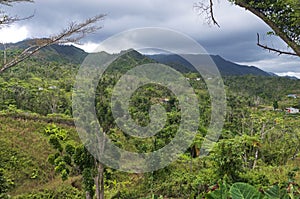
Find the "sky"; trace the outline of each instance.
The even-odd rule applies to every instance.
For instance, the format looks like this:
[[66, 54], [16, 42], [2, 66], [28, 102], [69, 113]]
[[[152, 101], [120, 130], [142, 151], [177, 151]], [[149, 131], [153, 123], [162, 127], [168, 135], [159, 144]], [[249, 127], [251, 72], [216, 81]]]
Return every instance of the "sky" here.
[[89, 35], [82, 40], [79, 47], [89, 52], [93, 51], [95, 47], [104, 40], [116, 34], [133, 28], [154, 27], [168, 28], [187, 35], [197, 41], [210, 54], [217, 54], [228, 60], [242, 64], [256, 66], [266, 71], [275, 73], [279, 75], [287, 75], [300, 77], [300, 58], [284, 55], [280, 55], [266, 51], [256, 45], [256, 35], [258, 32], [261, 36], [261, 43], [285, 50], [289, 50], [286, 44], [279, 39], [273, 36], [267, 36], [266, 33], [271, 30], [267, 25], [251, 13], [237, 6], [231, 4], [226, 0], [221, 0], [215, 2], [215, 16], [221, 28], [206, 23], [205, 15], [200, 15], [194, 7], [198, 0], [97, 0], [35, 0], [35, 3], [18, 3], [11, 7], [3, 6], [0, 9], [12, 15], [16, 15], [20, 17], [25, 17], [34, 14], [34, 17], [29, 20], [22, 21], [5, 28], [0, 29], [0, 42], [4, 43], [15, 42], [30, 38], [50, 36], [59, 32], [72, 21], [80, 22], [87, 18], [100, 14], [106, 14], [106, 18], [98, 24], [103, 28], [93, 34]]

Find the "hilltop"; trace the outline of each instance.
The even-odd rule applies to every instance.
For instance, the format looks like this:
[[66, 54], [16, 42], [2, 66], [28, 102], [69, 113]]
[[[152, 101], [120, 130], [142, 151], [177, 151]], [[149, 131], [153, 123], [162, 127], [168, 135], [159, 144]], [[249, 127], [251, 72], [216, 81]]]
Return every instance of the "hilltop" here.
[[[239, 76], [244, 75], [265, 76], [270, 76], [270, 74], [254, 66], [240, 65], [230, 61], [226, 60], [220, 56], [218, 55], [210, 55], [211, 59], [215, 64], [219, 70], [222, 76], [232, 76], [237, 75]], [[154, 55], [148, 55], [148, 57], [153, 59], [161, 63], [169, 65], [183, 72], [195, 72], [195, 70], [193, 66], [183, 58], [182, 57], [178, 55], [168, 54], [158, 54]], [[202, 65], [206, 65], [208, 64], [205, 55], [185, 55], [183, 56], [188, 56], [195, 60], [196, 59], [197, 60], [197, 64]]]
[[[43, 49], [34, 56], [47, 61], [70, 62], [76, 64], [81, 64], [84, 59], [89, 53], [87, 53], [81, 49], [72, 45], [62, 45], [54, 44]], [[263, 76], [270, 76], [274, 74], [266, 72], [254, 66], [241, 65], [227, 60], [218, 55], [210, 55], [211, 59], [212, 59], [219, 70], [222, 76], [246, 75]], [[181, 56], [172, 54], [164, 54], [144, 55], [134, 50], [130, 53], [132, 57], [138, 60], [149, 59], [154, 60], [150, 62], [156, 62], [168, 65], [181, 72], [187, 73], [190, 72], [195, 72], [195, 68]], [[35, 40], [25, 40], [12, 44], [7, 44], [7, 49], [24, 49], [30, 46]], [[197, 59], [197, 63], [200, 65], [207, 64], [206, 61], [205, 56], [200, 54], [198, 55], [191, 55], [187, 54], [184, 56], [188, 56], [194, 59]], [[3, 50], [3, 45], [0, 49]]]
[[[65, 45], [53, 44], [42, 49], [35, 54], [34, 57], [41, 59], [45, 61], [69, 62], [72, 63], [76, 64], [80, 64], [88, 54], [83, 50], [74, 46], [75, 45]], [[35, 44], [36, 41], [33, 39], [29, 39], [27, 40], [22, 41], [15, 43], [10, 43], [6, 44], [6, 49], [10, 51], [12, 51], [20, 49], [25, 49]], [[4, 50], [4, 45], [0, 46], [0, 50]]]

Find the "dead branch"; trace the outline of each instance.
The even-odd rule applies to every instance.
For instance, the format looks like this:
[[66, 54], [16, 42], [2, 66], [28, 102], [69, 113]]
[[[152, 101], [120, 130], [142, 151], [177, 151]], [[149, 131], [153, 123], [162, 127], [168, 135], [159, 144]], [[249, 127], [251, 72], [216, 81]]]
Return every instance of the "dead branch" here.
[[35, 1], [31, 0], [0, 0], [0, 4], [2, 4], [7, 6], [11, 6], [13, 2], [14, 3], [18, 3], [25, 2], [33, 3]]
[[5, 26], [7, 26], [11, 24], [16, 22], [30, 19], [34, 17], [34, 14], [31, 15], [26, 17], [20, 18], [17, 16], [12, 17], [12, 16], [5, 15], [0, 18], [0, 29]]
[[100, 29], [101, 27], [95, 25], [98, 21], [102, 20], [105, 16], [106, 15], [99, 15], [92, 17], [81, 23], [79, 23], [73, 22], [69, 24], [69, 26], [60, 33], [56, 35], [52, 36], [48, 38], [35, 39], [30, 45], [29, 47], [23, 50], [20, 54], [15, 57], [10, 61], [9, 61], [0, 68], [0, 73], [1, 73], [23, 61], [34, 54], [38, 51], [44, 48], [53, 44], [57, 44], [76, 43], [88, 34], [92, 33]]
[[281, 50], [269, 47], [266, 45], [261, 44], [260, 41], [260, 36], [257, 32], [257, 45], [262, 48], [264, 49], [278, 53], [279, 55], [284, 54], [288, 55], [299, 56], [298, 54], [292, 52], [282, 51]]
[[[34, 14], [27, 17], [19, 18], [21, 17], [15, 16], [10, 16], [6, 14], [2, 11], [0, 9], [0, 14], [3, 16], [0, 16], [0, 30], [3, 27], [11, 24], [18, 21], [27, 20], [33, 17], [34, 15]], [[31, 3], [34, 1], [32, 0], [0, 0], [0, 4], [7, 6], [12, 6], [12, 3], [16, 3], [27, 2]]]
[[213, 5], [213, 0], [209, 0], [209, 5], [207, 5], [207, 4], [203, 2], [199, 2], [194, 4], [194, 7], [199, 14], [200, 15], [205, 14], [206, 16], [205, 20], [206, 19], [209, 25], [210, 23], [211, 25], [211, 21], [215, 26], [216, 24], [219, 28], [220, 26], [216, 20], [214, 16]]

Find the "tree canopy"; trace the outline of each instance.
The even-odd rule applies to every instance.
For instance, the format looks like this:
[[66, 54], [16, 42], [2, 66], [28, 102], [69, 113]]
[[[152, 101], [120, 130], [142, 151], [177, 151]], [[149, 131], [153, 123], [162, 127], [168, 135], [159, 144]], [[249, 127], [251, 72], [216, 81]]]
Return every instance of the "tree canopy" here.
[[[281, 54], [286, 54], [291, 55], [300, 56], [300, 0], [265, 0], [261, 1], [255, 0], [228, 0], [236, 5], [246, 9], [258, 17], [266, 23], [272, 30], [272, 32], [268, 32], [268, 34], [275, 35], [279, 37], [290, 47], [293, 52], [272, 48], [266, 45], [260, 43], [259, 36], [257, 34], [257, 45], [265, 49]], [[213, 9], [213, 0], [209, 0], [209, 3], [203, 2], [196, 3], [195, 6], [201, 13], [205, 12], [213, 23], [214, 24], [219, 26], [216, 18], [215, 20]]]

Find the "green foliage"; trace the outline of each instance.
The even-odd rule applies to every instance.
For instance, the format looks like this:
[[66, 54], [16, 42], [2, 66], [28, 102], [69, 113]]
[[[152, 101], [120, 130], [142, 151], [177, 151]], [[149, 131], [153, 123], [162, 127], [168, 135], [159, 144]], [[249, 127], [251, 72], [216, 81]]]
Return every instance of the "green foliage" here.
[[300, 14], [299, 7], [299, 1], [295, 0], [280, 0], [276, 1], [268, 0], [269, 1], [264, 1], [259, 3], [255, 1], [251, 1], [248, 3], [255, 8], [263, 13], [270, 19], [285, 33], [293, 40], [297, 42], [299, 46], [300, 44], [299, 42], [300, 38], [299, 24], [300, 24], [299, 18]]
[[[33, 115], [27, 114], [27, 119], [20, 117], [19, 119], [16, 114], [4, 114], [2, 113], [0, 117], [0, 167], [2, 170], [7, 183], [9, 186], [7, 194], [14, 198], [19, 195], [31, 192], [38, 192], [46, 187], [48, 188], [54, 185], [53, 184], [58, 183], [54, 172], [54, 168], [50, 162], [54, 163], [54, 161], [59, 155], [48, 142], [48, 137], [45, 136], [44, 129], [47, 129], [49, 122], [44, 120], [46, 118]], [[68, 129], [68, 137], [75, 141], [78, 140], [76, 130], [72, 127], [64, 125], [64, 129]], [[58, 123], [55, 125], [62, 130], [62, 125]], [[50, 154], [53, 154], [53, 158], [49, 157], [49, 161], [48, 163], [47, 159]], [[71, 182], [65, 182], [65, 185], [69, 185]], [[50, 191], [54, 193], [58, 190], [53, 189], [55, 190]]]
[[229, 192], [229, 188], [228, 184], [224, 181], [224, 182], [219, 183], [219, 185], [216, 190], [210, 192], [205, 195], [205, 198], [210, 199], [225, 199], [229, 198], [230, 193]]
[[[239, 76], [229, 76], [223, 77], [225, 85], [229, 86], [229, 91], [230, 97], [233, 93], [235, 98], [236, 97], [249, 101], [242, 107], [251, 106], [251, 107], [266, 104], [272, 105], [272, 101], [278, 101], [280, 107], [280, 100], [282, 100], [289, 94], [293, 93], [297, 93], [300, 91], [300, 87], [299, 80], [297, 80], [281, 77], [272, 77], [254, 76], [248, 75], [250, 76], [237, 77]], [[229, 102], [230, 103], [235, 99], [230, 99]]]
[[75, 148], [72, 144], [68, 143], [67, 143], [65, 147], [66, 153], [72, 156], [74, 154], [75, 150]]
[[[259, 195], [266, 198], [298, 198], [299, 171], [295, 168], [299, 165], [300, 130], [299, 115], [290, 116], [282, 111], [289, 106], [299, 105], [299, 99], [289, 99], [286, 94], [300, 93], [299, 81], [275, 77], [256, 77], [252, 76], [236, 77], [225, 77], [227, 93], [227, 114], [224, 128], [219, 141], [206, 158], [191, 157], [192, 149], [199, 152], [210, 121], [211, 103], [204, 81], [196, 81], [197, 74], [186, 74], [199, 99], [200, 120], [198, 132], [192, 146], [175, 162], [163, 169], [145, 174], [129, 174], [105, 168], [105, 193], [108, 198], [177, 198], [243, 198], [248, 193], [249, 198]], [[0, 109], [4, 110], [0, 113], [0, 168], [4, 169], [0, 177], [0, 187], [13, 196], [19, 195], [19, 198], [83, 198], [85, 190], [95, 195], [95, 177], [97, 173], [96, 167], [98, 163], [80, 141], [73, 126], [73, 120], [69, 117], [71, 109], [71, 91], [75, 73], [77, 69], [74, 65], [51, 62], [42, 63], [36, 60], [30, 60], [6, 73], [0, 80]], [[130, 115], [136, 123], [145, 126], [150, 122], [149, 109], [154, 104], [161, 104], [167, 112], [167, 122], [161, 131], [151, 138], [142, 139], [129, 136], [116, 126], [111, 110], [110, 101], [112, 90], [119, 77], [127, 70], [137, 65], [152, 61], [133, 53], [117, 60], [102, 78], [97, 89], [95, 102], [97, 110], [97, 116], [106, 134], [116, 146], [129, 151], [147, 153], [160, 149], [171, 141], [177, 132], [181, 117], [177, 97], [165, 87], [152, 84], [141, 87], [132, 95], [129, 109]], [[66, 184], [67, 188], [48, 189], [48, 185], [56, 188], [55, 183]], [[73, 188], [68, 185], [73, 177], [80, 179]], [[114, 157], [126, 159], [115, 152]], [[33, 114], [29, 111], [46, 115]], [[5, 189], [8, 182], [11, 186]], [[121, 101], [117, 106], [122, 107]], [[120, 118], [124, 113], [120, 112]], [[272, 110], [277, 107], [277, 111]]]
[[236, 183], [232, 185], [230, 189], [230, 192], [232, 199], [259, 199], [260, 197], [260, 193], [252, 186], [248, 184], [244, 183]]
[[52, 134], [51, 136], [50, 134], [49, 142], [53, 147], [61, 152], [62, 152], [63, 149], [59, 141], [59, 138], [57, 136]]
[[52, 61], [46, 62], [39, 59], [30, 59], [21, 63], [16, 67], [8, 70], [0, 79], [0, 91], [2, 95], [0, 97], [0, 110], [6, 110], [10, 105], [14, 105], [16, 108], [37, 113], [44, 115], [51, 114], [64, 114], [71, 115], [71, 90], [77, 69], [76, 65], [68, 63], [69, 64]]
[[25, 194], [20, 195], [14, 198], [18, 199], [72, 199], [80, 199], [84, 198], [84, 196], [82, 192], [81, 192], [77, 189], [71, 186], [61, 186], [54, 189], [52, 190], [46, 189], [39, 192], [36, 192]]
[[227, 139], [225, 140], [221, 140], [216, 146], [211, 156], [210, 157], [213, 161], [215, 171], [221, 179], [226, 178], [231, 182], [237, 181], [240, 179], [238, 174], [244, 171], [242, 155], [243, 153], [243, 148], [240, 147], [245, 144], [243, 141], [241, 142], [237, 139]]
[[95, 181], [94, 183], [94, 171], [90, 168], [85, 168], [82, 173], [83, 179], [84, 189], [90, 193], [92, 197], [95, 193], [94, 188]]
[[274, 110], [279, 108], [278, 101], [275, 100], [273, 103], [273, 108]]
[[[300, 33], [300, 8], [299, 10], [300, 4], [298, 0], [266, 0], [262, 1], [250, 0], [228, 0], [249, 10], [254, 14], [258, 16], [273, 29], [276, 34], [282, 38], [289, 38], [284, 40], [287, 44], [294, 47], [293, 49], [299, 49]], [[297, 53], [299, 56], [299, 51]]]
[[10, 186], [10, 185], [7, 178], [4, 176], [4, 170], [0, 168], [0, 197], [3, 193], [3, 197], [4, 195], [8, 190]]
[[265, 191], [265, 193], [266, 197], [274, 199], [280, 199], [287, 198], [287, 194], [286, 190], [282, 189], [279, 188], [278, 184], [275, 185], [269, 189]]
[[55, 166], [55, 173], [60, 174], [61, 180], [66, 181], [71, 175], [78, 174], [82, 174], [83, 180], [84, 189], [89, 192], [92, 197], [94, 194], [94, 184], [95, 184], [94, 180], [95, 174], [94, 170], [95, 164], [95, 160], [82, 144], [77, 144], [69, 140], [68, 133], [65, 129], [60, 128], [55, 125], [48, 125], [44, 130], [45, 134], [49, 136], [49, 142], [58, 152], [48, 155], [48, 161]]
[[217, 188], [210, 192], [205, 195], [205, 198], [210, 199], [225, 199], [229, 198], [236, 199], [290, 199], [299, 198], [299, 191], [297, 190], [298, 186], [292, 183], [289, 184], [288, 187], [281, 187], [280, 188], [278, 184], [273, 185], [273, 186], [266, 189], [267, 190], [262, 190], [258, 191], [255, 187], [247, 183], [239, 182], [237, 182], [229, 186], [224, 182], [221, 182], [220, 185], [214, 186]]

